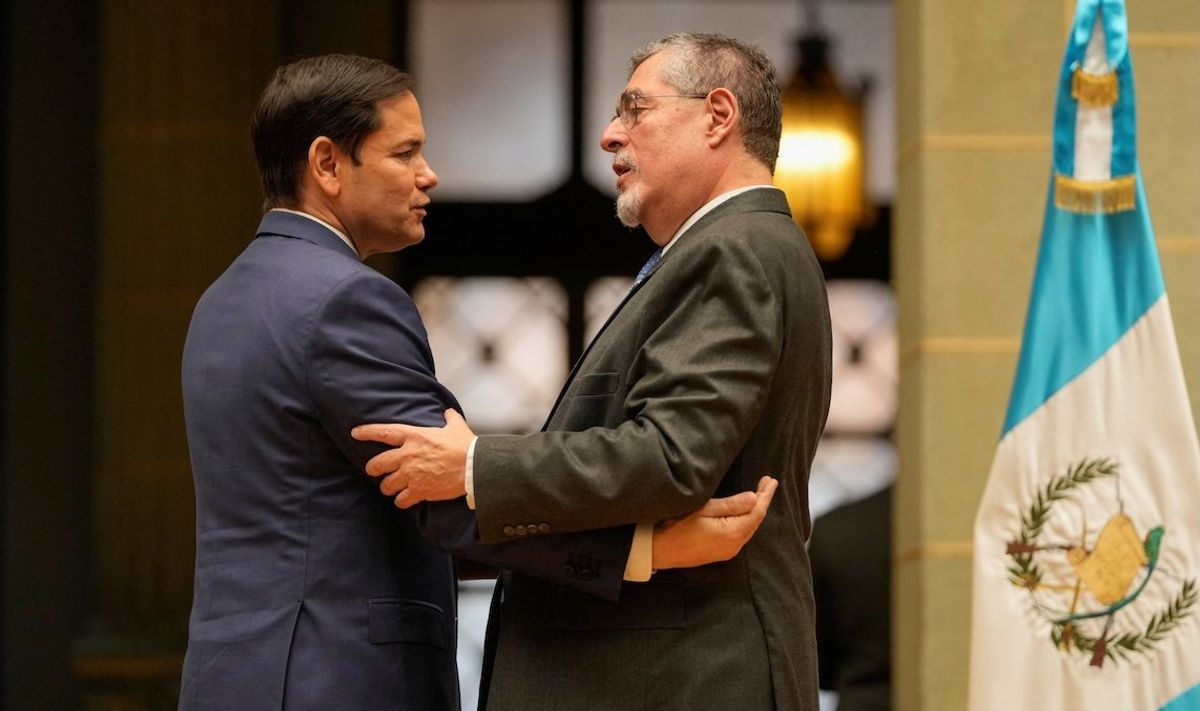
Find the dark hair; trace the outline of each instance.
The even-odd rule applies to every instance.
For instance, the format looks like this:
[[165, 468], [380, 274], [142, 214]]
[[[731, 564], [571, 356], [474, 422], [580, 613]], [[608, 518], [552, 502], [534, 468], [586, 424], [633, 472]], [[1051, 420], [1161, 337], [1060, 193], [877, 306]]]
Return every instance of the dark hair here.
[[729, 89], [736, 97], [741, 113], [740, 125], [742, 142], [746, 150], [774, 172], [780, 142], [782, 107], [779, 85], [774, 66], [761, 50], [732, 38], [718, 34], [678, 33], [649, 44], [633, 54], [629, 71], [630, 75], [649, 57], [662, 52], [670, 54], [660, 70], [662, 79], [683, 94], [704, 94], [721, 87]]
[[307, 161], [308, 149], [317, 137], [326, 136], [350, 155], [357, 166], [361, 143], [379, 124], [377, 102], [412, 90], [416, 80], [383, 61], [349, 54], [329, 54], [299, 60], [279, 67], [262, 93], [252, 120], [251, 135], [267, 207], [294, 206], [298, 202], [299, 177]]

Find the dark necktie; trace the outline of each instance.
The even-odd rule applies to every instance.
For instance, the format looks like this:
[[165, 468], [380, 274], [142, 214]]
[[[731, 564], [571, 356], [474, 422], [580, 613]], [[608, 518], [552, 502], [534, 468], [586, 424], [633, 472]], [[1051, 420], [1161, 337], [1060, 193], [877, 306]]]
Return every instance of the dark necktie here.
[[662, 257], [662, 251], [660, 247], [650, 257], [637, 274], [633, 283], [635, 286], [641, 283], [649, 274], [659, 262]]

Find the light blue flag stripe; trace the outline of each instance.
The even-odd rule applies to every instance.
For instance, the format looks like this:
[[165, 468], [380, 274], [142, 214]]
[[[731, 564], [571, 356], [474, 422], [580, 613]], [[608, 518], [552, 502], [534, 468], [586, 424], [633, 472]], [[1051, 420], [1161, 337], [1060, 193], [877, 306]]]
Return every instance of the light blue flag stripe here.
[[1200, 684], [1197, 684], [1175, 698], [1162, 707], [1159, 711], [1197, 711], [1200, 707]]
[[1136, 170], [1136, 117], [1131, 59], [1128, 50], [1128, 31], [1123, 0], [1081, 0], [1078, 4], [1061, 69], [1054, 122], [1054, 146], [1053, 163], [1058, 172], [1070, 176], [1075, 175], [1075, 132], [1078, 103], [1070, 96], [1074, 70], [1083, 62], [1088, 43], [1094, 30], [1094, 24], [1098, 13], [1104, 28], [1106, 54], [1118, 80], [1118, 101], [1112, 108], [1113, 145], [1111, 160], [1112, 175], [1130, 175]]
[[1136, 210], [1109, 214], [1078, 214], [1055, 207], [1052, 172], [1039, 255], [1016, 377], [1003, 430], [1002, 437], [1101, 357], [1161, 297], [1165, 289], [1136, 155], [1136, 122], [1131, 60], [1128, 50], [1126, 17], [1123, 0], [1080, 0], [1060, 74], [1054, 130], [1054, 170], [1062, 175], [1073, 176], [1077, 103], [1071, 96], [1072, 75], [1083, 60], [1098, 12], [1105, 31], [1106, 53], [1118, 78], [1118, 100], [1112, 108], [1113, 131], [1112, 176], [1136, 174], [1137, 187]]
[[1137, 209], [1112, 215], [1071, 213], [1054, 207], [1052, 177], [1043, 235], [1018, 367], [1003, 433], [1007, 433], [1050, 397], [1103, 355], [1162, 295], [1165, 289], [1140, 174], [1137, 178]]

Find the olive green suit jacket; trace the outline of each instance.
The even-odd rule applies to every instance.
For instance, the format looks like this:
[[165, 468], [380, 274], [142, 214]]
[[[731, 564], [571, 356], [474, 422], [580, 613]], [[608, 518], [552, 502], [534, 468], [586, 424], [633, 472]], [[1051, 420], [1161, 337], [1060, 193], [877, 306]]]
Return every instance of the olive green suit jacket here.
[[[747, 191], [718, 206], [681, 235], [647, 279], [633, 289], [575, 366], [543, 431], [529, 436], [482, 436], [476, 445], [473, 471], [479, 528], [484, 541], [664, 520], [695, 510], [711, 497], [754, 489], [762, 474], [776, 475], [781, 484], [765, 522], [740, 554], [726, 563], [656, 573], [650, 583], [626, 583], [616, 604], [511, 572], [502, 575], [489, 626], [483, 694], [491, 711], [597, 709], [816, 709], [817, 681], [812, 583], [805, 542], [810, 530], [808, 473], [826, 418], [830, 393], [831, 333], [824, 281], [810, 246], [792, 221], [783, 193], [770, 188]], [[598, 561], [582, 559], [567, 564], [575, 576], [599, 575]]]

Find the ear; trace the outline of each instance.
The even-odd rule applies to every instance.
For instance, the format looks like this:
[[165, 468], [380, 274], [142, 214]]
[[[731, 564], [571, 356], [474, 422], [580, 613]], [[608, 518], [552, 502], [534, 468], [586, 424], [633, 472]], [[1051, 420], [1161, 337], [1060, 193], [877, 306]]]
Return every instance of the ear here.
[[336, 197], [340, 192], [341, 187], [340, 183], [341, 171], [345, 167], [341, 164], [345, 156], [333, 141], [325, 136], [319, 136], [313, 141], [308, 150], [307, 163], [305, 171], [312, 184], [328, 198]]
[[706, 139], [710, 148], [717, 148], [735, 132], [740, 119], [740, 110], [736, 98], [731, 91], [725, 88], [716, 88], [708, 95], [709, 117], [709, 126], [706, 132]]

